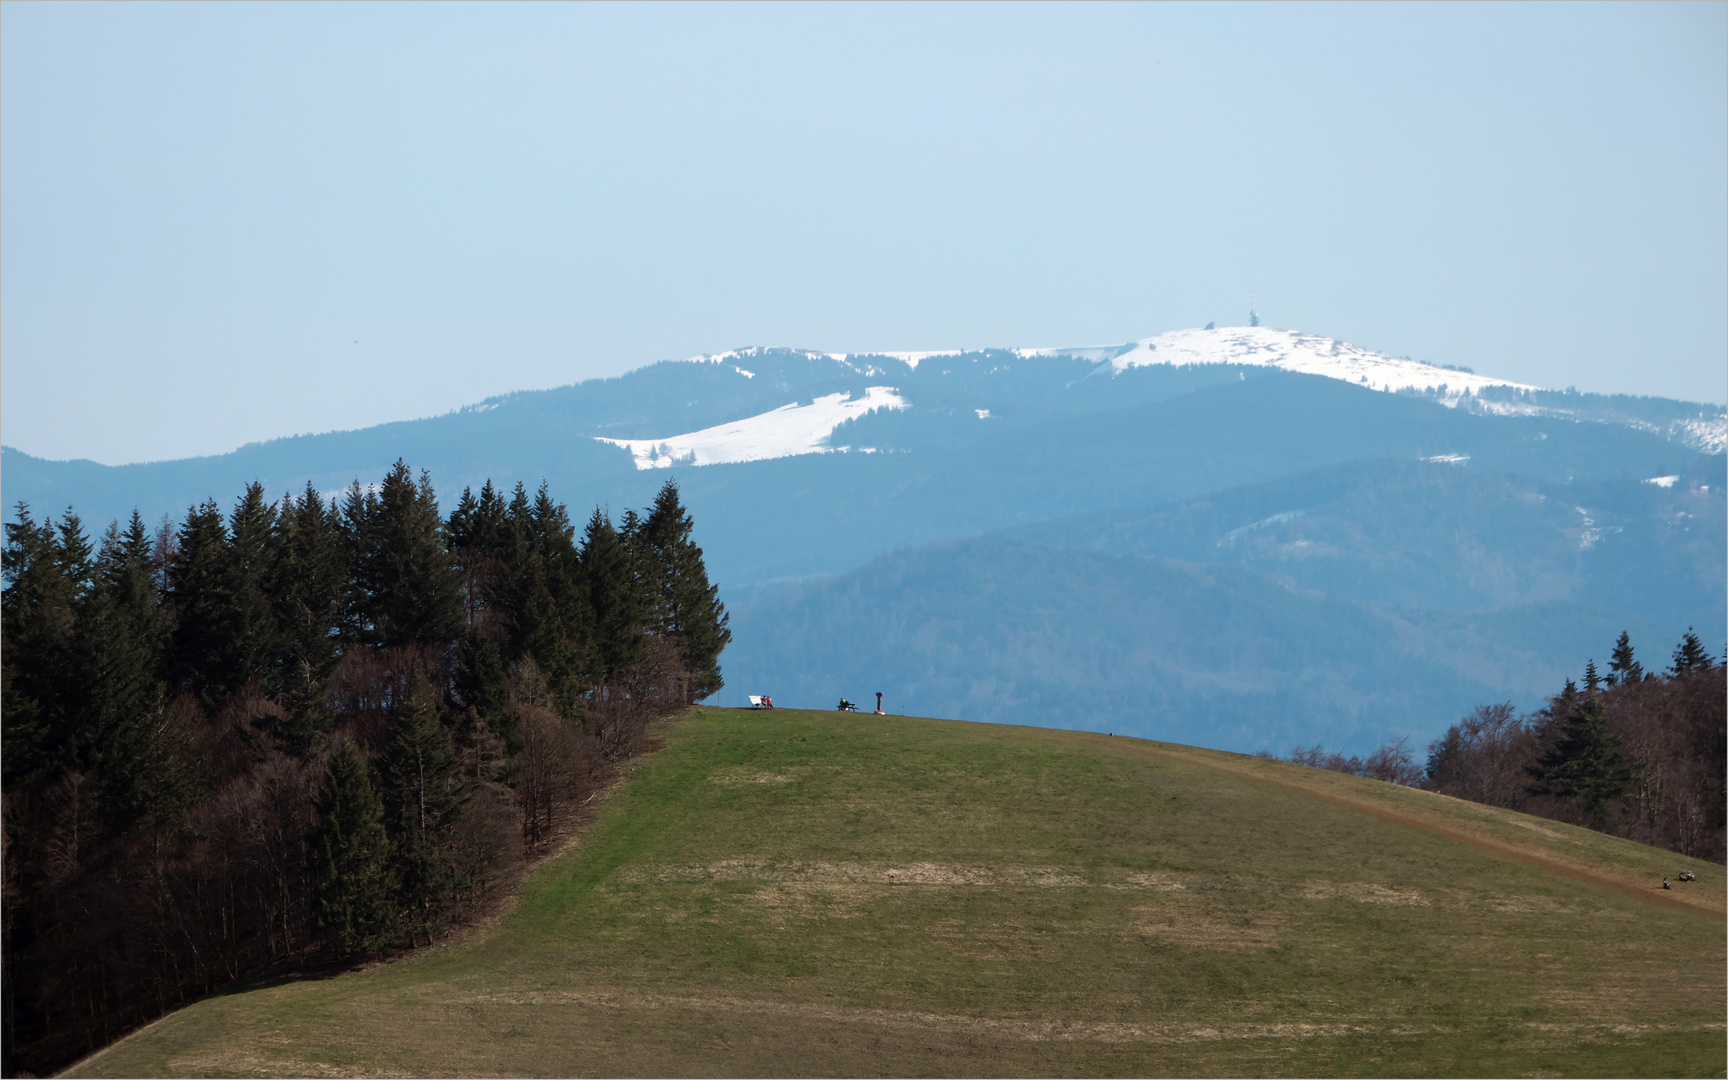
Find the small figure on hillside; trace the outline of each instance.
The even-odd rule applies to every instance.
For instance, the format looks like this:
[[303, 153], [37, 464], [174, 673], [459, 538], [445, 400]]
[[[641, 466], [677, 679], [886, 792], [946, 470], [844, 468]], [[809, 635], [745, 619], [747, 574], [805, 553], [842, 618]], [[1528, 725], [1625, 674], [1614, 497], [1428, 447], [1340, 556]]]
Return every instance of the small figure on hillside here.
[[1662, 883], [1662, 887], [1665, 891], [1671, 889], [1671, 886], [1669, 880], [1665, 878]]
[[1695, 873], [1688, 871], [1680, 873], [1676, 879], [1682, 882], [1687, 882], [1695, 880]]
[[859, 711], [857, 705], [842, 697], [838, 706], [838, 711], [842, 711], [855, 712]]
[[882, 704], [883, 692], [876, 692], [877, 703], [877, 707], [875, 711], [875, 715], [885, 715], [882, 708]]

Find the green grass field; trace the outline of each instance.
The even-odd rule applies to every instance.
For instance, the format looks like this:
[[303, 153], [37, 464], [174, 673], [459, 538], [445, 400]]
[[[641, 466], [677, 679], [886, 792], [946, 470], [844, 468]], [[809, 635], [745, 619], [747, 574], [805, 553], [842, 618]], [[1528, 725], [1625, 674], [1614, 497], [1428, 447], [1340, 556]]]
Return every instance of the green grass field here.
[[[574, 848], [540, 868], [499, 924], [393, 964], [201, 1001], [76, 1066], [72, 1075], [1372, 1075], [1723, 1075], [1727, 1052], [1723, 868], [1547, 821], [1291, 764], [1088, 733], [830, 713], [699, 709], [663, 729], [665, 748], [640, 760]], [[1658, 883], [1685, 868], [1700, 879], [1663, 894]]]

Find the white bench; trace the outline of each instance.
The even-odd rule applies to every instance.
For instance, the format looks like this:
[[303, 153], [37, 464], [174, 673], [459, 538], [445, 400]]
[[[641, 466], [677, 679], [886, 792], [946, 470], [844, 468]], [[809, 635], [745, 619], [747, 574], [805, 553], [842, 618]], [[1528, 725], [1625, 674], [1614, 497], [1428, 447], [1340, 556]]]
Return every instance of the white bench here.
[[754, 709], [771, 709], [774, 707], [770, 697], [754, 695], [748, 695], [749, 706]]

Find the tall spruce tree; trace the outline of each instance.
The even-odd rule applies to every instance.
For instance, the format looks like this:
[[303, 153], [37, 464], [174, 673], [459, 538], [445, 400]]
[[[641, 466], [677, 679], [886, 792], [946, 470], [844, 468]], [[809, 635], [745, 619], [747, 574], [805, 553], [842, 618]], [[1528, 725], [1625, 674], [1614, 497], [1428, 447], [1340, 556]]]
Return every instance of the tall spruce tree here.
[[268, 588], [276, 581], [275, 560], [277, 555], [275, 507], [265, 499], [261, 483], [248, 484], [230, 517], [226, 564], [228, 612], [229, 671], [227, 679], [232, 690], [255, 682], [266, 695], [274, 695], [280, 688], [282, 641]]
[[503, 563], [508, 553], [510, 534], [506, 503], [488, 479], [477, 497], [466, 487], [448, 523], [449, 545], [455, 564], [463, 575], [469, 625], [495, 636], [504, 632], [500, 587]]
[[394, 938], [389, 869], [390, 845], [383, 822], [383, 805], [371, 781], [367, 761], [351, 741], [344, 740], [332, 755], [317, 803], [318, 821], [310, 839], [312, 911], [314, 926], [325, 935], [325, 948], [338, 959], [371, 954]]
[[574, 529], [565, 507], [551, 499], [547, 485], [542, 482], [530, 510], [528, 529], [535, 560], [536, 602], [548, 605], [538, 620], [540, 632], [532, 652], [551, 691], [557, 711], [566, 716], [573, 715], [584, 688], [583, 672], [591, 667], [594, 621], [590, 590], [574, 539]]
[[378, 561], [375, 524], [378, 512], [377, 485], [362, 486], [357, 478], [344, 493], [334, 522], [345, 565], [344, 583], [340, 627], [340, 640], [344, 643], [376, 643], [376, 629], [372, 623], [371, 598], [368, 576]]
[[232, 688], [231, 615], [226, 528], [215, 500], [191, 508], [179, 529], [173, 563], [168, 570], [173, 629], [168, 666], [171, 685], [197, 695], [208, 709], [214, 710]]
[[1678, 676], [1697, 670], [1708, 670], [1714, 666], [1714, 658], [1705, 650], [1700, 639], [1692, 627], [1688, 628], [1681, 641], [1676, 647], [1672, 655], [1671, 675]]
[[454, 785], [456, 766], [450, 733], [438, 716], [433, 688], [423, 676], [417, 676], [406, 700], [391, 711], [388, 723], [388, 745], [381, 765], [386, 829], [391, 841], [391, 860], [399, 910], [414, 922], [412, 933], [430, 938], [436, 916], [448, 902], [456, 883], [447, 855], [449, 833], [458, 818], [460, 803]]
[[153, 541], [136, 512], [124, 533], [114, 524], [105, 535], [95, 563], [94, 585], [80, 607], [73, 659], [79, 670], [78, 725], [87, 747], [81, 757], [99, 776], [99, 817], [109, 831], [117, 833], [172, 808], [191, 794], [196, 774], [175, 752], [179, 747], [163, 737], [173, 727], [162, 713], [165, 639], [152, 563]]
[[652, 509], [641, 528], [651, 611], [650, 623], [656, 632], [680, 639], [687, 667], [693, 677], [692, 700], [699, 700], [719, 690], [723, 684], [718, 658], [731, 638], [728, 615], [718, 598], [718, 588], [707, 579], [702, 549], [693, 542], [693, 522], [682, 506], [676, 482], [669, 478], [658, 493]]
[[1574, 699], [1550, 737], [1542, 754], [1530, 768], [1532, 792], [1572, 799], [1595, 828], [1607, 828], [1610, 804], [1630, 788], [1633, 776], [1623, 763], [1619, 740], [1608, 724], [1606, 708], [1600, 695], [1589, 694]]
[[1644, 677], [1642, 666], [1635, 658], [1628, 631], [1623, 631], [1616, 642], [1611, 656], [1609, 681], [1610, 685], [1626, 685], [1642, 681]]
[[269, 585], [270, 600], [278, 628], [280, 646], [275, 680], [281, 691], [279, 702], [288, 712], [277, 733], [288, 751], [303, 759], [311, 755], [329, 733], [334, 719], [329, 705], [327, 681], [339, 657], [338, 637], [346, 588], [346, 567], [335, 515], [310, 482], [299, 499], [285, 498], [276, 519], [274, 570]]
[[304, 662], [318, 681], [329, 675], [339, 655], [337, 635], [347, 574], [334, 513], [310, 483], [298, 499], [285, 498], [277, 518], [273, 572], [268, 591], [282, 638], [281, 662], [285, 671]]
[[408, 466], [399, 459], [380, 486], [359, 571], [374, 642], [387, 646], [407, 644], [441, 645], [461, 639], [466, 621], [462, 576], [447, 545], [444, 524], [428, 474], [423, 472], [417, 482]]
[[76, 746], [72, 737], [72, 702], [79, 675], [72, 661], [78, 608], [89, 583], [88, 546], [82, 539], [82, 527], [70, 511], [58, 530], [52, 520], [34, 521], [25, 503], [18, 503], [16, 522], [6, 524], [3, 561], [4, 591], [0, 593], [0, 625], [4, 628], [0, 649], [0, 677], [3, 681], [4, 746], [0, 754], [7, 782], [35, 774], [57, 775], [74, 764]]
[[597, 506], [584, 532], [580, 559], [594, 611], [595, 623], [595, 681], [605, 685], [623, 668], [635, 662], [641, 654], [644, 613], [641, 608], [641, 595], [634, 572], [632, 556], [606, 515]]

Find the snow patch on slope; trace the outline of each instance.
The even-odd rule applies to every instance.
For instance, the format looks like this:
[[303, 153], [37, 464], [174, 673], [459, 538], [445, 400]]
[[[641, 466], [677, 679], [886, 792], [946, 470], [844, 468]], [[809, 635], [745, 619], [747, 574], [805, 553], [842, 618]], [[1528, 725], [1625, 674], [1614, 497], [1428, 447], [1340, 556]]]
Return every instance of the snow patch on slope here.
[[755, 461], [812, 453], [826, 453], [849, 448], [825, 445], [836, 426], [880, 408], [900, 410], [909, 406], [894, 387], [873, 386], [851, 401], [844, 392], [819, 397], [807, 405], [790, 404], [758, 415], [685, 434], [656, 439], [623, 439], [595, 437], [599, 441], [622, 447], [630, 452], [638, 470]]
[[1384, 392], [1409, 391], [1438, 393], [1451, 402], [1491, 386], [1533, 391], [1540, 388], [1510, 381], [1381, 355], [1333, 339], [1266, 327], [1239, 327], [1208, 330], [1178, 330], [1142, 340], [1110, 361], [1118, 374], [1130, 368], [1158, 364], [1181, 366], [1208, 364], [1254, 365], [1328, 377]]
[[1677, 420], [1671, 426], [1671, 432], [1683, 444], [1705, 453], [1717, 454], [1728, 452], [1728, 414], [1711, 417]]

